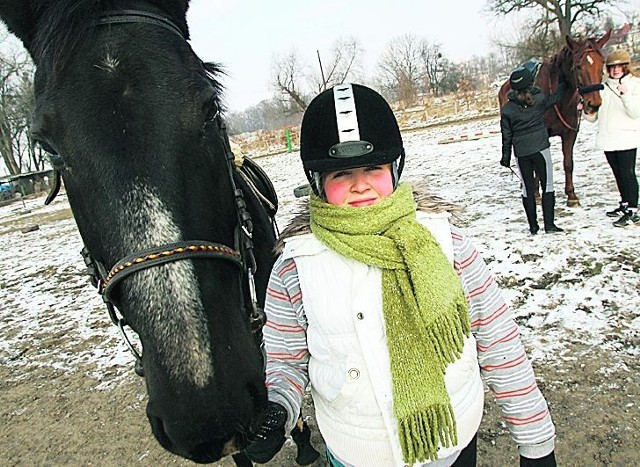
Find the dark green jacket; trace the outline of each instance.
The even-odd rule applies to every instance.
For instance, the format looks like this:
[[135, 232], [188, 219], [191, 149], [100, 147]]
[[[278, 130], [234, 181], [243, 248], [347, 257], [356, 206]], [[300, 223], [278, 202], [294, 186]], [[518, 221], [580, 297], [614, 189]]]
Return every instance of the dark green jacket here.
[[567, 88], [566, 83], [562, 82], [554, 94], [545, 95], [539, 87], [533, 85], [532, 92], [535, 103], [531, 106], [527, 106], [516, 101], [516, 91], [510, 91], [507, 95], [508, 100], [501, 110], [502, 153], [503, 157], [510, 158], [512, 146], [516, 157], [521, 157], [537, 153], [550, 146], [547, 130], [543, 120], [546, 110], [558, 102]]

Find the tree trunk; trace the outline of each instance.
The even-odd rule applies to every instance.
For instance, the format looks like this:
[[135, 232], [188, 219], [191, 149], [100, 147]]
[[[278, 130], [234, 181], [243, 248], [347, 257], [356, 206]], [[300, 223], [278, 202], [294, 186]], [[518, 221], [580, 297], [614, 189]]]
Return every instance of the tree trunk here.
[[0, 124], [0, 152], [6, 167], [8, 170], [10, 175], [17, 175], [21, 173], [20, 167], [16, 161], [13, 152], [13, 147], [11, 137], [11, 133], [5, 122], [3, 120]]

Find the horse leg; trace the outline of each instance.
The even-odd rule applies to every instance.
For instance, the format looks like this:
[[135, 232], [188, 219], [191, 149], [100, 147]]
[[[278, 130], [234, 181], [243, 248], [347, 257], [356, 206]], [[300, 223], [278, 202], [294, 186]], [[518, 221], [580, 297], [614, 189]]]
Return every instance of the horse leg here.
[[580, 203], [575, 191], [573, 181], [573, 150], [577, 135], [577, 132], [572, 131], [562, 137], [563, 164], [565, 176], [565, 193], [567, 197], [567, 207], [580, 207]]
[[312, 446], [310, 441], [311, 435], [311, 431], [308, 425], [304, 420], [301, 413], [294, 427], [290, 433], [294, 442], [295, 442], [297, 449], [296, 463], [302, 466], [310, 465], [317, 460], [320, 455], [318, 451]]

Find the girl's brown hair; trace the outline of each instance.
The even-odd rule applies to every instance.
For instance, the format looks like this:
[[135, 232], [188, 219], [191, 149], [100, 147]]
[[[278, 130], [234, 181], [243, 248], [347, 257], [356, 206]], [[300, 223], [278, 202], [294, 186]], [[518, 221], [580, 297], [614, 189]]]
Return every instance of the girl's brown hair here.
[[523, 104], [527, 106], [533, 106], [535, 102], [530, 88], [528, 88], [521, 90], [517, 91], [516, 98], [518, 102], [518, 103]]
[[[623, 72], [623, 76], [630, 75], [634, 76], [631, 70], [629, 64], [622, 64]], [[608, 66], [607, 67], [607, 72], [610, 76], [610, 71], [608, 70], [614, 66], [619, 66], [617, 65], [610, 65]]]

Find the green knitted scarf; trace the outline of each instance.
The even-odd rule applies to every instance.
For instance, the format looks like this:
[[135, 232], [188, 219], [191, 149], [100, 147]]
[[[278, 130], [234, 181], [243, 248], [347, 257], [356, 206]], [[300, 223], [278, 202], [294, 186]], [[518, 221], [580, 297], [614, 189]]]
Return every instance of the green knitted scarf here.
[[399, 436], [405, 462], [412, 464], [416, 462], [437, 459], [438, 444], [448, 447], [458, 444], [455, 418], [444, 380], [446, 366], [461, 356], [464, 337], [471, 333], [466, 300], [458, 276], [437, 242], [429, 231], [416, 220], [416, 206], [410, 184], [401, 184], [393, 194], [374, 205], [354, 208], [330, 205], [312, 194], [310, 202], [311, 230], [320, 241], [339, 254], [382, 269], [382, 297], [393, 388], [394, 414], [398, 422]]

